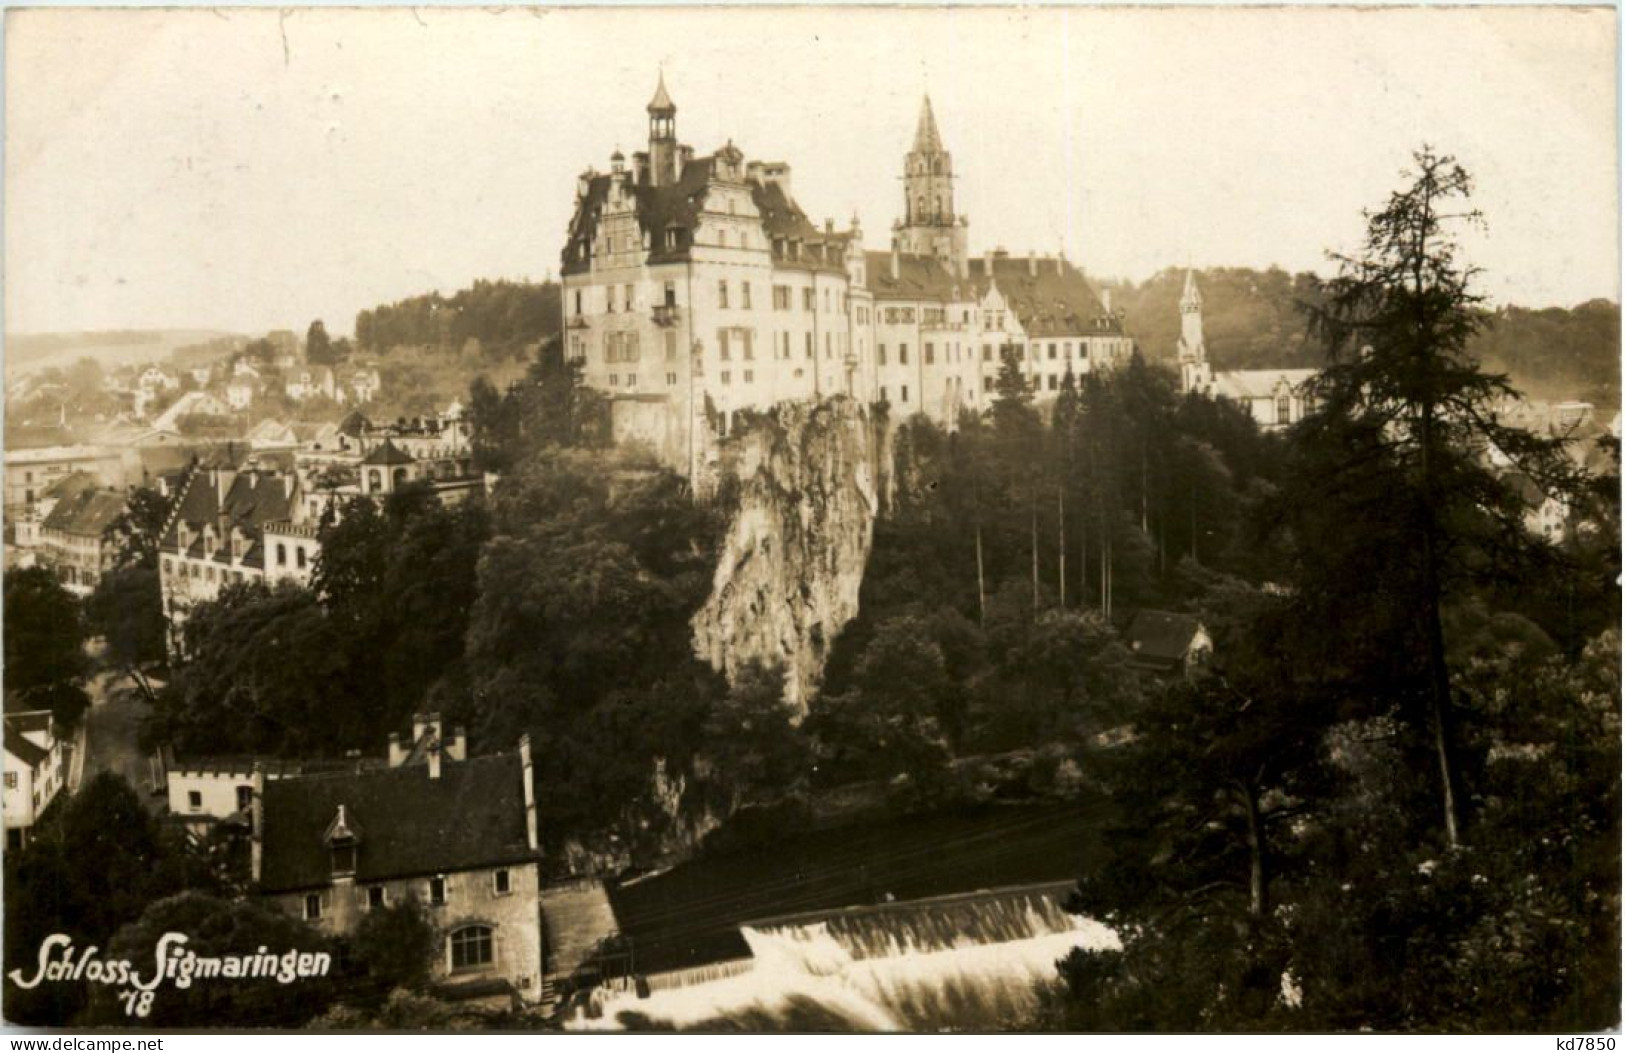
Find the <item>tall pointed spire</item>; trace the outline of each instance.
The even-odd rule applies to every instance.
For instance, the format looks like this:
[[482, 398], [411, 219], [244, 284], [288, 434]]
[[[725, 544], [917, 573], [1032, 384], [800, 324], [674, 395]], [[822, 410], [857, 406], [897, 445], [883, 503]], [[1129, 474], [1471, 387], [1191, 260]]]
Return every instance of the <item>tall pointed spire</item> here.
[[1186, 279], [1182, 296], [1180, 302], [1181, 308], [1185, 310], [1199, 310], [1203, 302], [1202, 296], [1195, 281], [1193, 269], [1187, 269]]
[[670, 115], [675, 113], [676, 108], [664, 84], [663, 73], [663, 68], [659, 74], [657, 90], [647, 109], [650, 114], [659, 114]]
[[913, 150], [920, 153], [932, 153], [942, 151], [942, 145], [928, 93], [923, 99]]

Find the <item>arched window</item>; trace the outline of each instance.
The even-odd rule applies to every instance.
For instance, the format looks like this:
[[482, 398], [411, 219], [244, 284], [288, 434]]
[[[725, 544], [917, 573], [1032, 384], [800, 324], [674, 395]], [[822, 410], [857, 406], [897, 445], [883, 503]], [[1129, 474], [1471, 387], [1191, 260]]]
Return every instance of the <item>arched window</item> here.
[[278, 543], [276, 548], [277, 562], [277, 566], [287, 566], [287, 558], [286, 545], [282, 543]]
[[377, 469], [369, 469], [369, 489], [376, 492], [382, 488], [382, 477], [381, 472]]
[[493, 947], [492, 928], [482, 925], [471, 925], [453, 931], [449, 936], [452, 970], [476, 969], [489, 964], [493, 961]]
[[296, 559], [297, 567], [301, 569], [305, 568], [307, 564], [307, 554], [306, 549], [302, 546], [296, 547]]
[[405, 468], [396, 468], [393, 474], [393, 482], [397, 487], [405, 483], [407, 479], [407, 473]]
[[1276, 403], [1276, 414], [1278, 423], [1290, 423], [1290, 397], [1283, 395], [1277, 398]]

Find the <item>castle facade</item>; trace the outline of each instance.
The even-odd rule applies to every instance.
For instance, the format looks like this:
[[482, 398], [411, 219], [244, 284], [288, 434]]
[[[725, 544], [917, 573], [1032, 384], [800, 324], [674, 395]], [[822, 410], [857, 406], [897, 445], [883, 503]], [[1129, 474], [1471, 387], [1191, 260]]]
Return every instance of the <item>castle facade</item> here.
[[831, 219], [815, 225], [794, 197], [788, 163], [748, 160], [732, 142], [704, 157], [676, 138], [676, 108], [662, 80], [648, 106], [649, 146], [628, 159], [615, 152], [608, 172], [582, 172], [562, 260], [565, 353], [581, 364], [585, 383], [610, 395], [615, 438], [651, 446], [665, 462], [691, 476], [701, 469], [715, 438], [727, 435], [738, 412], [841, 394], [866, 403], [884, 403], [897, 419], [921, 413], [946, 426], [990, 403], [1004, 348], [1012, 348], [1037, 395], [1054, 395], [1064, 375], [1112, 367], [1133, 353], [1120, 318], [1104, 306], [1080, 271], [1062, 256], [1017, 256], [998, 249], [973, 258], [968, 251], [969, 218], [955, 212], [952, 158], [941, 139], [929, 98], [923, 104], [913, 145], [905, 158], [903, 208], [886, 251], [868, 251], [857, 217], [839, 230]]

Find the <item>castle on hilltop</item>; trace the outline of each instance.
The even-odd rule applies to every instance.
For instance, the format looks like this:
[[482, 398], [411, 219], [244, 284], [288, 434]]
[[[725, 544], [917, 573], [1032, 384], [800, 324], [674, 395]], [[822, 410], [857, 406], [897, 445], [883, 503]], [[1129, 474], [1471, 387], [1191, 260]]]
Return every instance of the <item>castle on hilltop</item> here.
[[1065, 256], [1012, 255], [999, 248], [975, 258], [968, 253], [969, 218], [955, 211], [952, 156], [943, 144], [929, 99], [923, 101], [914, 142], [905, 159], [903, 216], [893, 225], [889, 251], [868, 251], [856, 216], [844, 228], [812, 222], [793, 196], [789, 164], [748, 160], [731, 142], [705, 157], [677, 140], [675, 105], [662, 79], [649, 105], [648, 150], [610, 156], [610, 172], [583, 171], [562, 257], [564, 348], [583, 368], [584, 382], [610, 396], [616, 441], [645, 442], [667, 463], [691, 476], [702, 466], [712, 439], [729, 434], [736, 412], [835, 395], [887, 404], [898, 419], [918, 413], [951, 427], [963, 410], [981, 410], [990, 403], [1004, 347], [1013, 348], [1036, 395], [1054, 395], [1067, 371], [1080, 374], [1122, 363], [1134, 348], [1121, 323]]

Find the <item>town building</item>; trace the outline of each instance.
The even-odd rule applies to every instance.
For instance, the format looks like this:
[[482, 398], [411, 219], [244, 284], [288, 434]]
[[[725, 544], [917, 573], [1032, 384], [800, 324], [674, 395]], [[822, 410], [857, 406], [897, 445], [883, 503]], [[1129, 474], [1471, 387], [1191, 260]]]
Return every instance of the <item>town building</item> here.
[[443, 995], [539, 1003], [547, 994], [541, 902], [540, 850], [529, 738], [521, 738], [517, 752], [468, 758], [461, 734], [447, 735], [437, 714], [415, 718], [411, 747], [394, 740], [387, 770], [271, 779], [256, 771], [252, 783], [251, 875], [260, 895], [272, 905], [334, 936], [352, 933], [368, 913], [414, 898], [425, 907], [437, 932], [440, 949], [432, 970]]
[[54, 484], [76, 472], [88, 472], [101, 486], [116, 487], [127, 485], [130, 465], [124, 451], [98, 444], [15, 449], [8, 449], [5, 454], [5, 486], [4, 505], [8, 519], [34, 508], [43, 494]]
[[1160, 675], [1178, 675], [1187, 674], [1208, 664], [1214, 651], [1212, 638], [1201, 621], [1193, 616], [1147, 609], [1138, 611], [1124, 632], [1123, 639], [1130, 652], [1130, 662], [1134, 667]]
[[194, 469], [182, 485], [161, 538], [159, 548], [160, 583], [166, 617], [170, 624], [172, 650], [181, 646], [181, 630], [192, 606], [215, 598], [227, 584], [253, 581], [309, 583], [319, 551], [316, 524], [308, 519], [297, 472], [219, 467]]
[[330, 367], [319, 365], [306, 367], [297, 371], [285, 385], [285, 391], [288, 398], [296, 402], [300, 402], [319, 397], [334, 399], [338, 397], [338, 392], [333, 371]]
[[38, 563], [53, 570], [64, 587], [74, 595], [85, 596], [92, 592], [103, 575], [112, 569], [116, 555], [115, 546], [106, 540], [105, 533], [126, 507], [128, 499], [124, 492], [97, 488], [82, 488], [56, 501], [40, 523], [36, 548]]
[[893, 227], [889, 252], [867, 252], [856, 216], [842, 229], [813, 223], [794, 198], [789, 164], [748, 160], [731, 142], [706, 157], [677, 140], [675, 106], [662, 80], [649, 104], [648, 150], [611, 156], [609, 173], [588, 169], [578, 179], [574, 212], [562, 257], [564, 347], [590, 385], [609, 395], [615, 440], [646, 445], [667, 463], [691, 475], [705, 467], [714, 438], [727, 435], [737, 412], [837, 395], [889, 405], [897, 418], [921, 413], [951, 428], [963, 411], [987, 407], [1006, 347], [1040, 396], [1058, 394], [1063, 375], [1116, 365], [1133, 353], [1120, 318], [1106, 309], [1079, 270], [1062, 257], [987, 252], [973, 260], [968, 251], [969, 219], [954, 210], [953, 161], [941, 138], [929, 100], [923, 103], [915, 139], [904, 160], [902, 216]]
[[0, 801], [6, 832], [6, 848], [21, 849], [37, 819], [47, 810], [67, 781], [69, 747], [59, 736], [49, 710], [5, 714], [4, 721], [3, 797]]
[[1203, 299], [1192, 271], [1188, 271], [1180, 305], [1182, 327], [1177, 351], [1182, 393], [1226, 399], [1246, 411], [1263, 430], [1281, 430], [1298, 422], [1314, 407], [1308, 384], [1319, 372], [1312, 369], [1283, 369], [1214, 371], [1207, 357], [1202, 316]]

